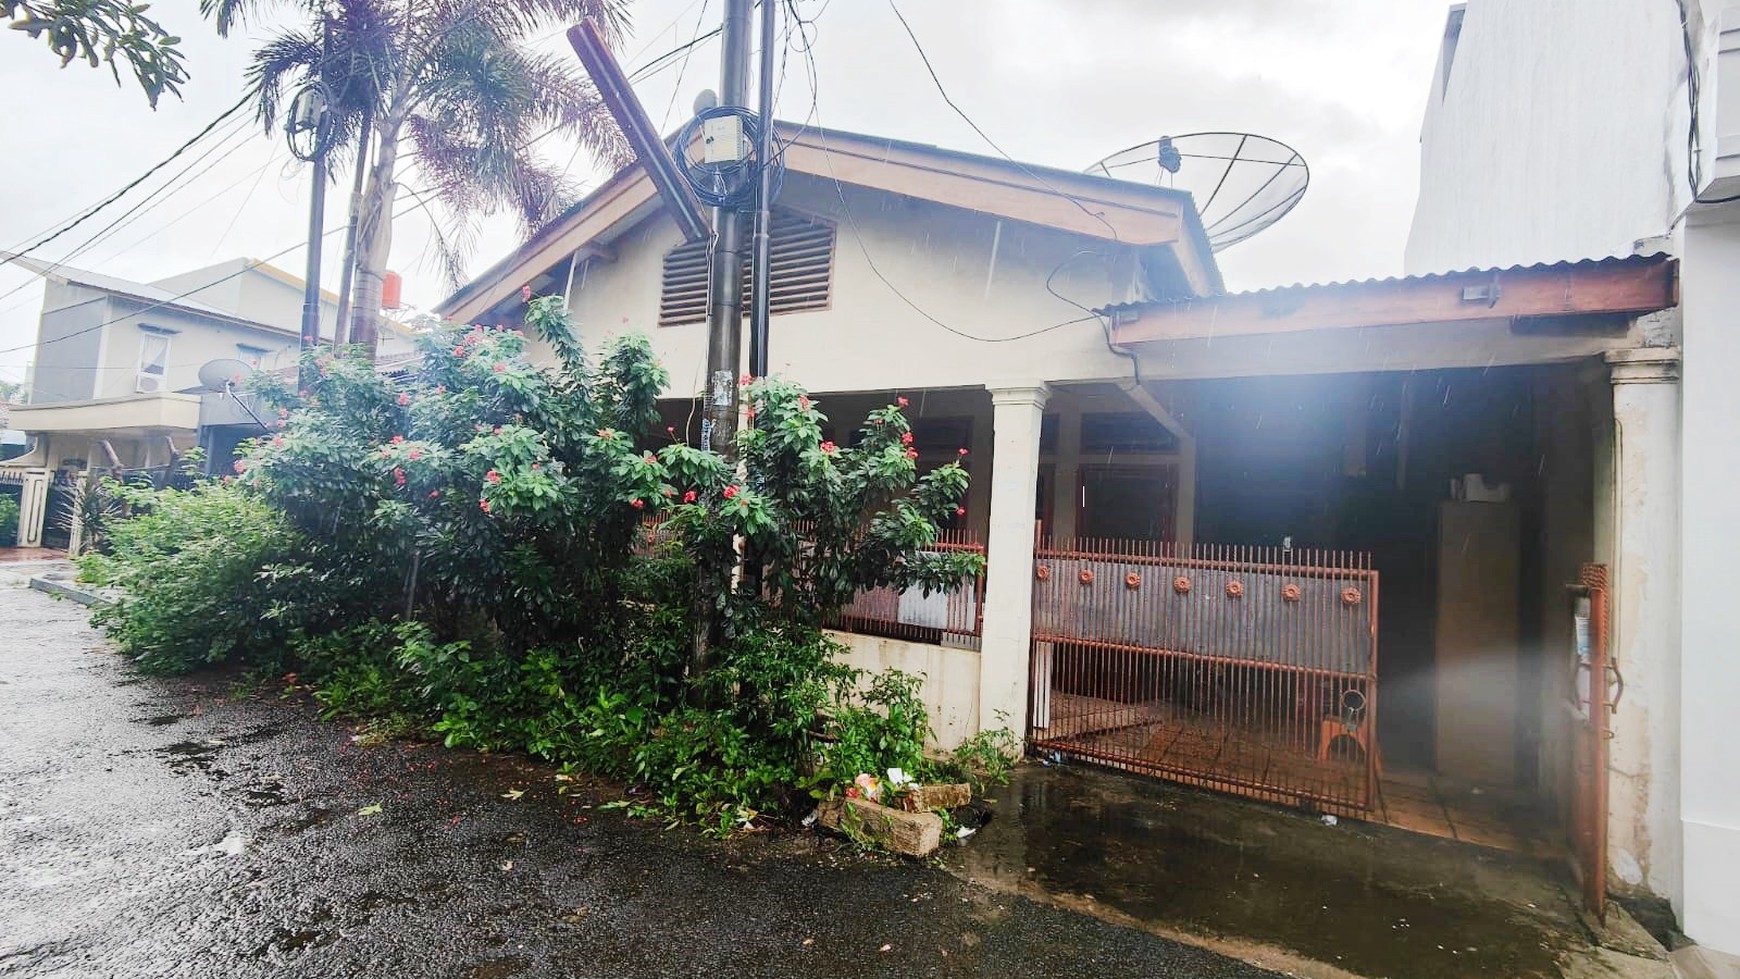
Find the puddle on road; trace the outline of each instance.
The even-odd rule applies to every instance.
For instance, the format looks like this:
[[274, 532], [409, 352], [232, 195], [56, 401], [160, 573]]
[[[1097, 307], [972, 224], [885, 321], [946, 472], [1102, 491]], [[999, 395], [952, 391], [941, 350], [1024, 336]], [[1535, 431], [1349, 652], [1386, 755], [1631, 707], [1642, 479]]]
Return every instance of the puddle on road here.
[[1557, 977], [1557, 950], [1567, 940], [1562, 891], [1528, 861], [1348, 822], [1333, 828], [1301, 815], [1128, 777], [1072, 769], [1025, 769], [996, 798], [999, 818], [947, 859], [957, 872], [1002, 887], [1040, 894], [1081, 909], [1103, 908], [1156, 927], [1278, 946], [1362, 975], [1444, 979], [1478, 976]]

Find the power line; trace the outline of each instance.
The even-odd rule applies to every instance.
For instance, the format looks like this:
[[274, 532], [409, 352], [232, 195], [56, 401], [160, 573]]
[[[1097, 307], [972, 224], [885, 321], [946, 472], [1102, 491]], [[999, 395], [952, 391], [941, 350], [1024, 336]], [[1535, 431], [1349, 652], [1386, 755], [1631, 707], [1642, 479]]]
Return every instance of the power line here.
[[[810, 115], [816, 119], [823, 157], [839, 202], [855, 241], [874, 275], [907, 306], [934, 325], [951, 334], [973, 342], [992, 344], [1024, 340], [1073, 325], [1102, 318], [1090, 310], [1087, 315], [1036, 329], [1025, 333], [1003, 337], [983, 337], [956, 328], [935, 316], [907, 295], [886, 276], [873, 258], [839, 179], [832, 166], [832, 155], [828, 144], [826, 125], [819, 113], [819, 75], [815, 67], [812, 40], [800, 50], [807, 62], [807, 72], [811, 82], [812, 102]], [[1085, 308], [1051, 290], [1051, 281], [1062, 268], [1079, 256], [1079, 252], [1055, 267], [1046, 281], [1046, 289], [1061, 300], [1079, 308]]]
[[1057, 187], [1008, 153], [954, 102], [943, 85], [921, 43], [894, 0], [888, 0], [888, 4], [911, 41], [933, 83], [947, 105], [990, 146], [1030, 177], [1044, 186], [1054, 194], [1068, 200], [1085, 214], [1096, 219], [1108, 229], [1114, 241], [1121, 241], [1115, 228], [1102, 213], [1091, 210], [1078, 199]]
[[254, 96], [254, 89], [250, 88], [238, 101], [164, 159], [111, 195], [85, 211], [61, 228], [21, 250], [13, 249], [11, 254], [0, 260], [0, 265], [10, 264], [16, 258], [23, 257], [65, 234], [126, 194], [192, 147], [227, 119], [244, 108]]
[[[176, 194], [188, 187], [238, 150], [241, 144], [225, 148], [225, 144], [247, 131], [245, 126], [229, 133], [220, 142], [209, 148], [150, 194], [138, 205], [110, 222], [88, 239], [40, 271], [32, 270], [33, 277], [44, 278], [67, 266], [76, 258], [100, 244], [128, 225], [137, 221]], [[219, 149], [224, 149], [222, 154], [189, 180], [172, 190], [170, 188]], [[0, 294], [1, 301], [34, 284], [34, 280], [28, 280]]]

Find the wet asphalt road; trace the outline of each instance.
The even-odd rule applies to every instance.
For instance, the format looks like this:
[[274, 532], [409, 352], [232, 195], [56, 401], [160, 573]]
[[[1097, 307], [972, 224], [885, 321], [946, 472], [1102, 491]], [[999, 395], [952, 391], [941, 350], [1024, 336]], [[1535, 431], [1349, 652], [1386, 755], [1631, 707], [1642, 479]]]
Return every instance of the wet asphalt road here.
[[320, 722], [306, 697], [237, 696], [230, 680], [141, 680], [100, 643], [80, 606], [0, 585], [0, 977], [337, 977], [690, 976], [1030, 976], [1261, 977], [1274, 975], [1204, 951], [1019, 897], [982, 890], [931, 867], [858, 855], [838, 843], [803, 833], [755, 833], [722, 843], [592, 808], [617, 794], [610, 786], [585, 784], [563, 797], [551, 769], [518, 759], [402, 744], [358, 747], [344, 725]]

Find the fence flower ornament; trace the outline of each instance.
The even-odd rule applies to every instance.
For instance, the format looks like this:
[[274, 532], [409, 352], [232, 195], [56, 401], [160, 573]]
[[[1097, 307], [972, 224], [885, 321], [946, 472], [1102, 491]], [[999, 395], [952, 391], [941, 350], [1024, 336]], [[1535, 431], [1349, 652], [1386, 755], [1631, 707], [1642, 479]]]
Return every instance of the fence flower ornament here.
[[1289, 583], [1282, 588], [1282, 596], [1284, 600], [1290, 603], [1296, 603], [1300, 601], [1302, 597], [1302, 590], [1297, 584]]
[[1180, 575], [1173, 579], [1172, 585], [1175, 592], [1181, 595], [1186, 595], [1191, 591], [1192, 585], [1191, 579], [1188, 576]]
[[1083, 568], [1078, 573], [1078, 580], [1082, 586], [1087, 586], [1092, 585], [1095, 579], [1095, 572], [1091, 569]]
[[1142, 581], [1141, 575], [1133, 571], [1126, 574], [1124, 581], [1126, 588], [1133, 590], [1140, 588]]
[[1051, 576], [1051, 572], [1049, 566], [1041, 565], [1036, 568], [1035, 575], [1040, 582], [1048, 581]]
[[1235, 580], [1229, 580], [1225, 586], [1225, 593], [1228, 598], [1233, 599], [1238, 599], [1243, 597], [1245, 589], [1241, 581]]

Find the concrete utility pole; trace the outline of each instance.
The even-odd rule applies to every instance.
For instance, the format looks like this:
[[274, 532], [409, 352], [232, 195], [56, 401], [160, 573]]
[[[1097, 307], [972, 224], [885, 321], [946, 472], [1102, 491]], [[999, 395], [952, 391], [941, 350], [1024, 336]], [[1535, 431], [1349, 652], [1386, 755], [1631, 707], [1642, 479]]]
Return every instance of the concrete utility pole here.
[[771, 213], [775, 173], [773, 158], [773, 54], [777, 5], [775, 0], [762, 0], [760, 27], [760, 58], [758, 92], [758, 117], [760, 124], [756, 153], [759, 181], [753, 240], [753, 277], [751, 322], [749, 352], [749, 373], [756, 378], [766, 377], [768, 369], [768, 341], [771, 283]]
[[[734, 459], [738, 409], [737, 374], [741, 367], [742, 279], [745, 267], [745, 214], [733, 207], [714, 208], [715, 241], [710, 258], [708, 331], [709, 349], [702, 445]], [[752, 0], [727, 0], [723, 25], [720, 106], [746, 107], [748, 95]]]

